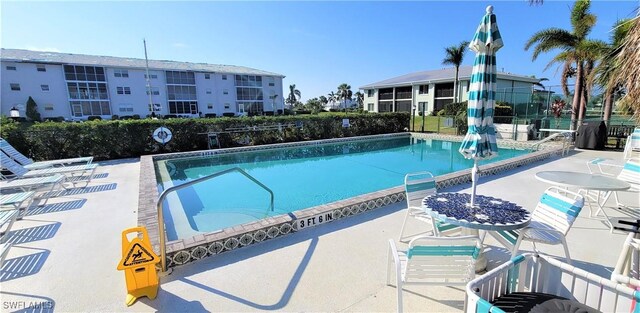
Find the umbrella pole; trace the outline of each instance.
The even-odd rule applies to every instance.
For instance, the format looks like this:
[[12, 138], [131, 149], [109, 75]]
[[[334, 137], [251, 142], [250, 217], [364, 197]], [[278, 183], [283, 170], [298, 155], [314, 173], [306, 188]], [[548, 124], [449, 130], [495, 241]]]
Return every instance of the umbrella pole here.
[[473, 208], [475, 199], [477, 183], [479, 169], [477, 164], [477, 160], [474, 159], [474, 165], [471, 172], [472, 185], [472, 189], [471, 200], [470, 204]]

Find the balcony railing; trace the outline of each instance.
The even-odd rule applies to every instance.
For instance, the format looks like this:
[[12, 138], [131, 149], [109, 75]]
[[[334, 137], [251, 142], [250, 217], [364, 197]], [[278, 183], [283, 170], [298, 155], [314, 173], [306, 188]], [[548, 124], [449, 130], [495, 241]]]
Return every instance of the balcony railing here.
[[412, 97], [412, 92], [400, 92], [396, 93], [396, 99], [411, 99]]

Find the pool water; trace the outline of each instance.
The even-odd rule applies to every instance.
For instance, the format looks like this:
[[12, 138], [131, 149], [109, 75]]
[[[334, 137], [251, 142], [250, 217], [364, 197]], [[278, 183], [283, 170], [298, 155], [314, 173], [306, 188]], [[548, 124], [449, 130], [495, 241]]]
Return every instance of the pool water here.
[[[157, 177], [159, 177], [159, 189], [163, 189], [234, 167], [240, 167], [275, 192], [274, 211], [270, 210], [270, 194], [242, 174], [233, 172], [178, 191], [177, 195], [169, 196], [165, 205], [165, 222], [169, 240], [188, 237], [201, 232], [210, 232], [265, 218], [349, 198], [363, 194], [402, 185], [406, 173], [430, 170], [435, 176], [471, 168], [474, 161], [465, 159], [458, 151], [460, 143], [427, 139], [417, 139], [409, 137], [346, 142], [289, 148], [284, 148], [201, 157], [164, 160], [156, 162]], [[480, 161], [480, 165], [513, 157], [527, 153], [523, 150], [509, 149], [500, 149], [499, 156], [490, 160]]]

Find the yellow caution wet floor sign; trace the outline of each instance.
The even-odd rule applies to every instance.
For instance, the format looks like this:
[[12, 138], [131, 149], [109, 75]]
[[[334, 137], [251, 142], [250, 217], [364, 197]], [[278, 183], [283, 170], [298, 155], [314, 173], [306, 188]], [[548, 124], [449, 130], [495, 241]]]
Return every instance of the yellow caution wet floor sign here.
[[[130, 306], [140, 297], [145, 296], [151, 299], [155, 299], [158, 290], [159, 282], [155, 267], [156, 263], [160, 262], [159, 258], [152, 250], [147, 231], [144, 227], [134, 227], [126, 230], [122, 232], [122, 258], [117, 267], [118, 270], [124, 270], [127, 288], [126, 305]], [[126, 235], [136, 233], [136, 236], [130, 242]], [[142, 237], [138, 236], [142, 233]]]

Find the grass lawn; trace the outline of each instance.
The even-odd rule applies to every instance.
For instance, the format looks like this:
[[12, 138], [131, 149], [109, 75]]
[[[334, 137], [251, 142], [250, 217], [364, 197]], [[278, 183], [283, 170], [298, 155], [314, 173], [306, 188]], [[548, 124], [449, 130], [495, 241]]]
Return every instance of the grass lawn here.
[[[451, 134], [455, 135], [457, 130], [453, 127], [445, 127], [444, 125], [445, 121], [445, 117], [431, 116], [424, 116], [424, 132], [436, 132], [444, 134]], [[422, 132], [423, 118], [422, 116], [415, 116], [415, 119], [413, 119], [413, 128], [410, 128], [410, 132], [412, 130], [416, 132]]]

